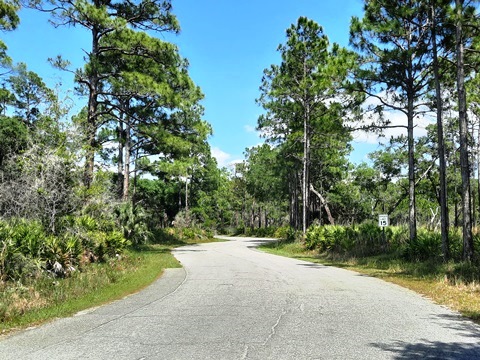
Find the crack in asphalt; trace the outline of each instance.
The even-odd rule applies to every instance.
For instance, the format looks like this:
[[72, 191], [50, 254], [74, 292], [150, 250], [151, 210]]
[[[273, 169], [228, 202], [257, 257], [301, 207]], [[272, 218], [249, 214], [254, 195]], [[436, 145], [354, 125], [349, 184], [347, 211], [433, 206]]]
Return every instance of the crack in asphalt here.
[[279, 316], [275, 324], [272, 326], [271, 331], [269, 335], [262, 345], [265, 346], [269, 341], [275, 334], [276, 333], [276, 329], [282, 319], [287, 313], [288, 312], [284, 309], [282, 309], [282, 313]]
[[244, 352], [242, 356], [242, 360], [243, 360], [247, 359], [248, 355], [249, 347], [249, 345], [245, 345], [245, 347]]

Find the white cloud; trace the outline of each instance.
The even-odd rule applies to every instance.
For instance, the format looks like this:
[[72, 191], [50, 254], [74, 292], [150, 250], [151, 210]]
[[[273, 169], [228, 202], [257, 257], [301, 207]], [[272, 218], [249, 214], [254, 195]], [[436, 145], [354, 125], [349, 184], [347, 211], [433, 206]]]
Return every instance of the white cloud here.
[[[383, 137], [381, 137], [377, 134], [371, 132], [361, 131], [356, 131], [353, 133], [354, 141], [357, 142], [372, 144], [377, 144], [383, 140], [402, 135], [407, 135], [407, 118], [405, 114], [399, 111], [391, 110], [386, 109], [383, 115], [385, 119], [389, 120], [391, 126], [400, 126], [398, 127], [383, 129]], [[435, 121], [428, 115], [419, 115], [414, 120], [414, 138], [424, 136], [427, 134], [426, 127]], [[381, 104], [380, 100], [375, 97], [370, 97], [365, 100], [364, 107], [365, 109], [373, 107]], [[365, 124], [375, 122], [376, 115], [371, 114], [371, 118], [365, 117]], [[385, 92], [378, 93], [378, 95], [386, 98]]]
[[223, 151], [217, 147], [212, 147], [211, 150], [212, 156], [216, 158], [218, 163], [219, 167], [222, 167], [226, 165], [228, 161], [231, 157], [231, 155]]
[[233, 167], [236, 163], [240, 163], [244, 160], [242, 159], [237, 159], [232, 156], [232, 155], [221, 150], [220, 148], [216, 147], [212, 147], [211, 150], [212, 156], [216, 158], [217, 160], [218, 166], [219, 168], [228, 167]]
[[[361, 131], [354, 131], [353, 136], [355, 142], [362, 142], [372, 144], [378, 144], [383, 139], [389, 139], [393, 136], [394, 137], [402, 135], [407, 135], [407, 131], [406, 127], [397, 127], [393, 128], [388, 128], [383, 130], [383, 137], [381, 137], [377, 134], [371, 132]], [[425, 136], [427, 133], [426, 127], [434, 121], [427, 115], [418, 115], [414, 121], [414, 138]], [[407, 126], [407, 119], [406, 115], [398, 111], [391, 111], [383, 115], [390, 121], [390, 126]]]
[[250, 125], [246, 125], [245, 124], [244, 129], [247, 133], [255, 133], [257, 131], [255, 127]]

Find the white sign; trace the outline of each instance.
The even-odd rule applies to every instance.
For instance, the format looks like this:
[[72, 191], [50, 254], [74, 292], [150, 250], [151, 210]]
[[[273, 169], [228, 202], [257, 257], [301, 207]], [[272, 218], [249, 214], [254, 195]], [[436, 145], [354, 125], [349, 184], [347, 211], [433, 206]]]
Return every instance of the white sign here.
[[380, 227], [384, 227], [389, 226], [389, 219], [388, 214], [380, 214], [379, 217], [379, 225]]

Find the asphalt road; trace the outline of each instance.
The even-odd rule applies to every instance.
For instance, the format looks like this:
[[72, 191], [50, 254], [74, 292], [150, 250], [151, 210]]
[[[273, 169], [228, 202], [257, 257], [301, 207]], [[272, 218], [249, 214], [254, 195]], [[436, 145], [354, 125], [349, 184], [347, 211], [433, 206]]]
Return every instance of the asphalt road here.
[[237, 238], [231, 241], [184, 247], [174, 252], [185, 268], [167, 270], [164, 276], [144, 291], [108, 305], [22, 332], [0, 340], [0, 359], [274, 359], [480, 359], [480, 327], [412, 292], [379, 280], [348, 271], [266, 254], [253, 249], [260, 240], [244, 238]]

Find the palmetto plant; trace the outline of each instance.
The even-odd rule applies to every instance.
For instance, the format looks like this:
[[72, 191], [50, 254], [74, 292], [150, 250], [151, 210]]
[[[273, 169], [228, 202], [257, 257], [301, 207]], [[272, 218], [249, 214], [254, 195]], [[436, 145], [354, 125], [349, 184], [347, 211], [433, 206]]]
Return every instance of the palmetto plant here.
[[[19, 256], [20, 252], [16, 248], [11, 238], [4, 238], [2, 237], [0, 241], [0, 280], [6, 280], [12, 278], [13, 274], [13, 267], [15, 260], [15, 258]], [[4, 235], [3, 231], [0, 236]]]
[[44, 250], [44, 240], [46, 236], [42, 224], [38, 221], [28, 221], [24, 219], [14, 219], [11, 224], [13, 231], [12, 235], [17, 247], [21, 253], [28, 257], [35, 258], [41, 257]]
[[106, 230], [106, 227], [100, 228], [99, 222], [87, 215], [65, 219], [63, 226], [64, 233], [60, 236], [46, 234], [41, 222], [22, 219], [0, 220], [0, 280], [20, 280], [26, 277], [38, 276], [43, 270], [54, 276], [65, 277], [86, 263], [105, 260], [110, 257], [114, 257], [122, 252], [131, 243], [118, 231]]
[[15, 220], [10, 223], [6, 221], [0, 220], [0, 279], [4, 280], [8, 279], [13, 280], [21, 278], [27, 275], [32, 275], [39, 270], [40, 264], [37, 260], [41, 252], [41, 243], [43, 239], [43, 232], [39, 230], [38, 223], [31, 226], [32, 231], [29, 231], [29, 223], [23, 220]]
[[147, 219], [147, 215], [144, 209], [138, 204], [134, 206], [130, 203], [123, 203], [116, 210], [117, 220], [118, 224], [122, 230], [124, 237], [129, 240], [134, 244], [142, 244], [147, 243], [151, 239], [153, 235], [148, 226]]

